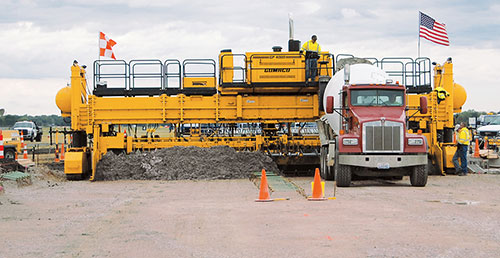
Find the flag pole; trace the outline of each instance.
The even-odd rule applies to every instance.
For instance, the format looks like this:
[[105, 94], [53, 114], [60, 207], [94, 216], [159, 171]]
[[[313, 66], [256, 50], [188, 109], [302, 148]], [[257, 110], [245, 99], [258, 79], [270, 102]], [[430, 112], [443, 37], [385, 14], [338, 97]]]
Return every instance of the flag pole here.
[[418, 26], [418, 58], [420, 58], [420, 29], [421, 17], [421, 13], [419, 10]]

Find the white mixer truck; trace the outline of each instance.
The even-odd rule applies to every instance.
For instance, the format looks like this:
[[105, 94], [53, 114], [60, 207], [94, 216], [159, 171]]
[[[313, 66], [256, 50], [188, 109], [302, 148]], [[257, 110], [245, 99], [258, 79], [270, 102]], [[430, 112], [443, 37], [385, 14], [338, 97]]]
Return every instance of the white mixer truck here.
[[[387, 73], [373, 65], [367, 64], [346, 65], [342, 70], [337, 72], [327, 84], [322, 97], [325, 114], [321, 119], [317, 121], [321, 143], [321, 173], [323, 178], [329, 180], [336, 179], [337, 186], [344, 187], [350, 186], [353, 175], [361, 177], [397, 177], [410, 176], [411, 186], [425, 186], [427, 182], [428, 170], [427, 165], [428, 161], [426, 137], [420, 135], [407, 133], [407, 120], [406, 113], [407, 105], [406, 88], [398, 82], [394, 83]], [[420, 100], [420, 113], [427, 113], [427, 99], [423, 96]]]

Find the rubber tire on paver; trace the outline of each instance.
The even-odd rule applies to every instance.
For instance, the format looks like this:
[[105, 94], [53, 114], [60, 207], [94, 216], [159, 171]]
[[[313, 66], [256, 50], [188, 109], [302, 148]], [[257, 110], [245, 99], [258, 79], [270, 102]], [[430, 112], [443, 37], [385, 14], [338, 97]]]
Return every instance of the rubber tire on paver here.
[[66, 177], [68, 181], [75, 181], [82, 180], [84, 179], [84, 175], [82, 174], [66, 174]]
[[412, 186], [418, 187], [422, 187], [426, 185], [428, 177], [428, 166], [426, 165], [419, 165], [421, 166], [417, 166], [413, 167], [413, 171], [412, 172], [410, 175], [410, 181]]
[[336, 185], [339, 187], [348, 187], [350, 186], [352, 177], [351, 166], [341, 165], [340, 164], [336, 166], [336, 177], [335, 175], [336, 181]]
[[432, 164], [432, 161], [429, 157], [427, 166], [428, 171], [428, 175], [442, 175], [440, 170], [437, 166], [437, 165]]
[[321, 147], [320, 156], [320, 172], [321, 178], [323, 178], [325, 180], [330, 180], [328, 181], [334, 180], [334, 174], [331, 167], [328, 166], [327, 161], [328, 147], [323, 146]]
[[11, 161], [15, 160], [15, 151], [16, 150], [8, 148], [10, 149], [5, 149], [4, 157], [6, 160], [10, 160]]

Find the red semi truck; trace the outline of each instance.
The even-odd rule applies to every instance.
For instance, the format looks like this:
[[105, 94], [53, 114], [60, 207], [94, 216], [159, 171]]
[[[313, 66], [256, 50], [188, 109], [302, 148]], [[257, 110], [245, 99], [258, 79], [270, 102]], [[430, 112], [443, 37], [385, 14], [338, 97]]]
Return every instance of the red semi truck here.
[[[323, 96], [323, 105], [326, 114], [318, 121], [321, 143], [321, 169], [323, 178], [336, 180], [338, 186], [345, 187], [350, 186], [353, 175], [359, 176], [394, 177], [410, 176], [411, 186], [426, 186], [428, 171], [427, 165], [428, 161], [426, 137], [420, 135], [407, 133], [407, 121], [406, 110], [407, 106], [406, 87], [397, 83], [393, 83], [389, 76], [382, 70], [373, 65], [365, 64], [355, 64], [344, 68], [335, 74], [326, 86]], [[427, 101], [426, 97], [421, 97], [420, 112], [427, 113]]]

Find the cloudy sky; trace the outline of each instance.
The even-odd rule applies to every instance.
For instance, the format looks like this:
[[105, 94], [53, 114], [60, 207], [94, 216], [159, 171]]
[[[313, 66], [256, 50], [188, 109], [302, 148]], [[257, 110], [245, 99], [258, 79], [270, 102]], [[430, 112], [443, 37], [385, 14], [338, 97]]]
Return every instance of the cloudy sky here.
[[93, 62], [98, 56], [98, 32], [102, 31], [118, 43], [113, 49], [117, 58], [126, 60], [151, 58], [155, 59], [216, 58], [221, 49], [231, 48], [236, 54], [248, 51], [269, 51], [273, 45], [287, 46], [288, 34], [288, 12], [293, 14], [295, 25], [295, 38], [304, 42], [309, 39], [311, 34], [317, 34], [323, 50], [328, 50], [333, 53], [350, 53], [360, 57], [417, 56], [418, 32], [418, 12], [422, 11], [447, 26], [451, 47], [445, 47], [421, 40], [421, 54], [441, 64], [448, 57], [453, 57], [456, 82], [464, 86], [469, 96], [464, 108], [488, 111], [500, 111], [500, 85], [498, 76], [500, 68], [500, 5], [499, 1], [477, 0], [437, 1], [423, 0], [410, 2], [393, 0], [381, 1], [327, 1], [293, 1], [229, 1], [213, 0], [209, 1], [145, 0], [0, 0], [0, 107], [6, 109], [7, 114], [60, 114], [53, 99], [58, 90], [69, 82], [70, 66], [74, 59], [91, 67]]

